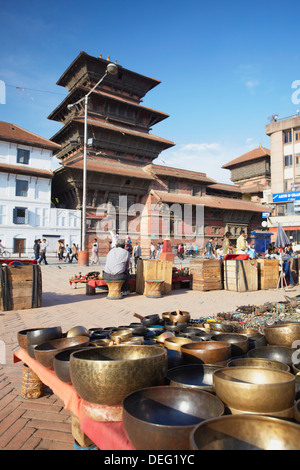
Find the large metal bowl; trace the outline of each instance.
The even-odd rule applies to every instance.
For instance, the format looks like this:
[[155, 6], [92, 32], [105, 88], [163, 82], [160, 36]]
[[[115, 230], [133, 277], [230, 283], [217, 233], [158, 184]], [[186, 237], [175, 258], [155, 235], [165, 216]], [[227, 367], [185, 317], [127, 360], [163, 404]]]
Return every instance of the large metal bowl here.
[[74, 352], [70, 358], [70, 374], [73, 385], [79, 396], [88, 402], [96, 404], [111, 405], [121, 405], [122, 401], [126, 395], [140, 388], [165, 384], [165, 377], [167, 369], [167, 352], [163, 347], [155, 345], [133, 345], [127, 346], [125, 345], [121, 347], [116, 346], [86, 349]]
[[276, 346], [267, 346], [263, 347], [257, 348], [251, 350], [247, 353], [247, 357], [260, 358], [264, 358], [274, 360], [281, 362], [290, 366], [293, 362], [293, 357], [292, 359], [293, 354], [296, 350], [296, 349], [284, 347]]
[[191, 363], [210, 364], [221, 363], [228, 360], [231, 356], [231, 344], [226, 342], [218, 341], [204, 341], [200, 342], [194, 342], [186, 344], [181, 347], [182, 356], [185, 361]]
[[241, 334], [241, 335], [249, 337], [254, 336], [259, 333], [259, 330], [254, 328], [238, 328], [233, 331], [237, 334]]
[[231, 356], [241, 356], [247, 353], [249, 349], [249, 340], [247, 337], [240, 334], [228, 333], [223, 333], [225, 334], [220, 334], [216, 335], [211, 338], [214, 341], [220, 341], [227, 342], [231, 344]]
[[165, 347], [167, 351], [168, 363], [168, 369], [170, 369], [183, 364], [183, 362], [184, 362], [182, 357], [181, 346], [190, 343], [192, 343], [192, 339], [188, 338], [180, 337], [173, 337], [171, 338], [167, 338], [164, 343], [164, 347]]
[[232, 360], [228, 362], [228, 367], [250, 367], [267, 368], [285, 371], [290, 373], [290, 366], [287, 365], [278, 361], [268, 359], [258, 358], [238, 358]]
[[27, 336], [27, 344], [32, 345], [38, 345], [46, 342], [52, 340], [58, 339], [62, 337], [62, 330], [60, 326], [56, 327], [54, 327], [35, 329], [28, 331]]
[[300, 323], [287, 323], [285, 324], [269, 326], [264, 328], [264, 333], [267, 343], [271, 345], [281, 346], [291, 348], [294, 341], [300, 340]]
[[213, 417], [220, 416], [224, 413], [224, 406], [220, 400], [211, 394], [204, 391], [166, 386], [168, 387], [155, 387], [138, 390], [125, 398], [123, 402], [123, 420], [124, 426], [130, 441], [136, 450], [189, 450], [189, 445], [190, 434], [194, 426], [203, 421]]
[[170, 381], [170, 385], [178, 387], [193, 388], [211, 392], [214, 392], [213, 373], [221, 367], [220, 365], [194, 364], [186, 364], [181, 366], [170, 369], [167, 372], [166, 378]]
[[185, 311], [176, 310], [169, 313], [169, 321], [173, 322], [174, 323], [179, 321], [179, 322], [183, 321], [187, 323], [190, 321], [190, 313]]
[[213, 378], [216, 394], [228, 408], [233, 408], [236, 410], [242, 410], [246, 412], [269, 413], [285, 410], [293, 406], [296, 391], [295, 380], [295, 376], [288, 372], [264, 368], [242, 367], [227, 367], [214, 372]]
[[33, 331], [37, 330], [37, 328], [34, 328], [30, 329], [26, 329], [18, 332], [17, 335], [17, 339], [19, 346], [23, 349], [27, 349], [27, 333]]
[[[67, 383], [71, 383], [70, 370], [70, 355], [77, 349], [75, 348], [69, 348], [71, 349], [66, 349], [59, 352], [54, 356], [53, 365], [54, 370], [56, 375], [62, 382]], [[81, 347], [77, 348], [81, 350]]]
[[300, 427], [298, 424], [289, 422], [281, 419], [254, 415], [234, 415], [211, 419], [199, 424], [191, 433], [191, 448], [194, 450], [300, 450]]
[[230, 333], [234, 331], [234, 327], [232, 325], [224, 323], [218, 322], [208, 322], [207, 321], [206, 326], [208, 323], [210, 330], [217, 331], [224, 333]]
[[66, 334], [66, 337], [70, 337], [85, 336], [90, 336], [89, 332], [88, 328], [87, 330], [84, 326], [75, 326], [68, 330]]
[[85, 336], [76, 336], [78, 337], [64, 338], [58, 339], [46, 342], [36, 346], [34, 349], [34, 354], [37, 361], [45, 367], [51, 369], [53, 368], [53, 361], [56, 354], [61, 351], [65, 349], [72, 348], [78, 348], [78, 346], [87, 346], [89, 343], [89, 338]]

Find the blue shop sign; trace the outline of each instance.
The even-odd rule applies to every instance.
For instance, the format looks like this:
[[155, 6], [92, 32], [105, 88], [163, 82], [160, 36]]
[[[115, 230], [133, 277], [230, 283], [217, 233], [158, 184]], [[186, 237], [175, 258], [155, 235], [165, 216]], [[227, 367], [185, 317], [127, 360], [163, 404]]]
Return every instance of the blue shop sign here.
[[273, 194], [273, 202], [276, 203], [287, 202], [291, 201], [300, 200], [300, 191], [297, 191], [295, 192], [277, 193]]

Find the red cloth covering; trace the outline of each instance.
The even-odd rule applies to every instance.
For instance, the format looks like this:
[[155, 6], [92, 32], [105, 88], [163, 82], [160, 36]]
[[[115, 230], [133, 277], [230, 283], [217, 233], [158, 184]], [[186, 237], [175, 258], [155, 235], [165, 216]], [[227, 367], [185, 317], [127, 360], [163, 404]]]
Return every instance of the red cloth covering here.
[[135, 450], [128, 438], [122, 422], [97, 422], [90, 419], [84, 415], [82, 409], [83, 399], [79, 397], [73, 385], [62, 382], [56, 375], [54, 370], [47, 369], [36, 360], [30, 357], [26, 350], [21, 349], [14, 353], [13, 358], [14, 363], [22, 361], [36, 373], [42, 382], [50, 388], [64, 403], [66, 409], [71, 411], [74, 415], [78, 417], [81, 422], [81, 429], [92, 441], [100, 450]]

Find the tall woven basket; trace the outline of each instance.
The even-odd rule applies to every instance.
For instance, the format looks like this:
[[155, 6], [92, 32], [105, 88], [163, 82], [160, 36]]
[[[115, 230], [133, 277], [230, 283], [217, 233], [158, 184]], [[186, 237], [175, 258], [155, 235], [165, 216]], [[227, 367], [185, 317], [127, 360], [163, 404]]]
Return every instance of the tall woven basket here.
[[44, 392], [44, 385], [36, 374], [24, 363], [23, 372], [23, 377], [21, 390], [20, 394], [22, 398], [29, 399], [33, 399], [38, 398], [42, 396]]

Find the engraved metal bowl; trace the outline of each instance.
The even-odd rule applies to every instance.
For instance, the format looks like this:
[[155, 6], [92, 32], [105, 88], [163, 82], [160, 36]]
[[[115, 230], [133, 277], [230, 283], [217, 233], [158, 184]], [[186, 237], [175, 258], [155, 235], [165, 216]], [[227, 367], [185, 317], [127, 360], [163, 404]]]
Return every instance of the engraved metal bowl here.
[[155, 345], [123, 345], [122, 347], [116, 346], [86, 349], [74, 352], [70, 358], [70, 374], [73, 385], [79, 396], [88, 402], [97, 404], [116, 405], [121, 405], [123, 398], [128, 394], [138, 389], [151, 386], [162, 385], [165, 383], [165, 376], [167, 369], [167, 355], [166, 351], [163, 347]]
[[264, 328], [264, 333], [266, 340], [268, 344], [273, 345], [287, 347], [291, 348], [294, 342], [300, 339], [300, 322], [298, 323], [289, 323], [278, 325], [269, 326]]

